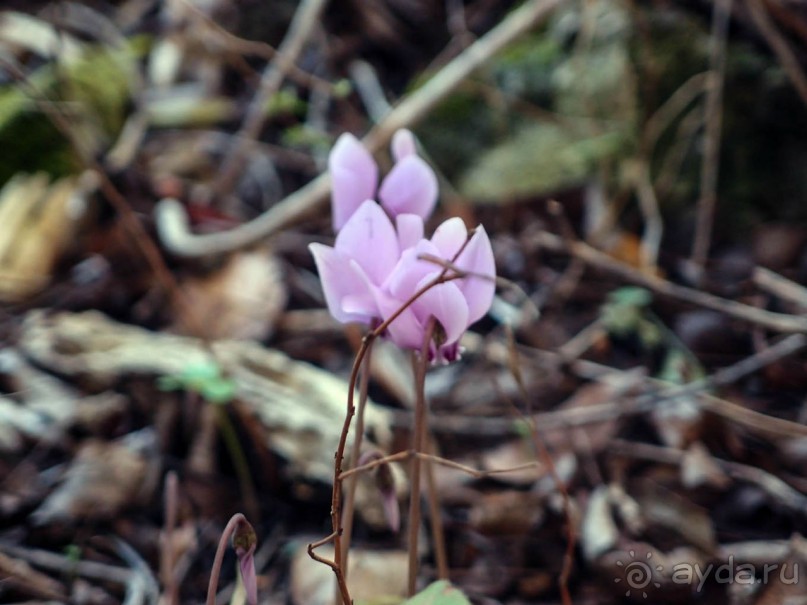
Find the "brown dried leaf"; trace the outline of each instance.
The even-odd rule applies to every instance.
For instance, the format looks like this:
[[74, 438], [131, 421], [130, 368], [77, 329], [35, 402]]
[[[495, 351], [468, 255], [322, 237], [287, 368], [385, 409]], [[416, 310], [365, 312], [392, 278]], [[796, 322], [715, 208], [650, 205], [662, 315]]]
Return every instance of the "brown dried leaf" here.
[[727, 476], [715, 461], [708, 449], [700, 442], [695, 442], [688, 449], [683, 458], [681, 466], [681, 480], [683, 485], [690, 489], [704, 485], [710, 485], [721, 489], [725, 488], [731, 483], [731, 479]]
[[482, 534], [495, 535], [504, 535], [525, 534], [536, 526], [544, 517], [543, 498], [532, 493], [512, 490], [508, 490], [482, 494], [469, 512], [469, 525]]
[[[370, 550], [353, 547], [350, 551], [348, 570], [348, 582], [354, 602], [382, 602], [403, 600], [407, 590], [407, 567], [408, 555], [405, 551], [397, 550], [388, 551]], [[336, 587], [333, 573], [330, 568], [310, 558], [305, 544], [300, 544], [293, 557], [290, 572], [291, 600], [296, 605], [330, 605], [334, 603]], [[333, 549], [328, 545], [316, 550], [318, 555], [329, 559], [333, 559]]]
[[94, 187], [94, 181], [90, 176], [85, 179], [65, 178], [50, 184], [48, 175], [40, 173], [35, 175], [17, 175], [8, 182], [0, 192], [0, 278], [0, 300], [10, 302], [23, 300], [39, 291], [48, 284], [53, 268], [72, 241], [86, 213], [86, 193]]
[[530, 464], [533, 465], [504, 473], [496, 473], [496, 480], [518, 486], [528, 486], [533, 484], [546, 474], [545, 466], [538, 462], [533, 445], [525, 439], [517, 439], [505, 443], [497, 447], [487, 450], [482, 454], [479, 470], [488, 471], [510, 469]]
[[677, 494], [658, 485], [650, 480], [642, 481], [642, 487], [637, 498], [648, 529], [659, 527], [672, 532], [684, 539], [687, 543], [695, 546], [704, 552], [713, 552], [716, 547], [715, 531], [708, 511]]
[[[226, 265], [210, 276], [189, 279], [181, 285], [187, 300], [193, 308], [193, 321], [177, 322], [177, 329], [187, 326], [195, 330], [202, 329], [204, 333], [192, 335], [213, 339], [225, 338], [262, 340], [270, 336], [286, 303], [287, 293], [279, 262], [274, 256], [263, 250], [238, 253], [229, 260]], [[175, 313], [182, 313], [185, 306], [177, 304]]]
[[[609, 374], [602, 381], [585, 385], [578, 389], [575, 394], [560, 405], [557, 410], [562, 411], [588, 407], [606, 403], [616, 400], [624, 396], [641, 383], [643, 376], [636, 372], [625, 372], [621, 374]], [[549, 432], [546, 437], [548, 445], [554, 450], [568, 449], [571, 443], [573, 447], [581, 447], [593, 453], [599, 452], [606, 448], [609, 442], [620, 426], [616, 416], [614, 419], [591, 426]]]
[[42, 524], [58, 521], [74, 522], [80, 520], [110, 519], [131, 505], [148, 498], [148, 494], [154, 487], [149, 461], [142, 452], [144, 444], [134, 444], [141, 435], [133, 435], [128, 438], [108, 443], [97, 440], [89, 440], [82, 445], [67, 471], [63, 482], [42, 504], [33, 514], [35, 521]]

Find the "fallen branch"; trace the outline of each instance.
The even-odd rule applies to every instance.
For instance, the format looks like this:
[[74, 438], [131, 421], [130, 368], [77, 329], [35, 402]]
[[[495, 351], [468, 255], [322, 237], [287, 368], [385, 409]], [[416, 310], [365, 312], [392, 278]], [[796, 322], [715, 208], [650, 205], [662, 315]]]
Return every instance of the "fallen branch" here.
[[643, 273], [624, 263], [618, 261], [581, 241], [571, 242], [549, 232], [541, 231], [535, 237], [535, 241], [540, 247], [557, 252], [564, 252], [583, 261], [587, 264], [620, 276], [631, 282], [645, 287], [658, 294], [721, 312], [732, 317], [778, 332], [793, 332], [802, 333], [807, 332], [807, 317], [783, 314], [764, 310], [731, 300], [721, 298], [705, 292], [679, 285], [659, 277]]
[[258, 89], [249, 106], [243, 123], [238, 132], [214, 183], [213, 189], [220, 194], [229, 190], [238, 174], [240, 165], [247, 149], [259, 136], [267, 115], [266, 108], [270, 100], [278, 91], [288, 72], [291, 71], [313, 30], [318, 22], [327, 0], [303, 0], [299, 5], [293, 19], [273, 61], [268, 65], [262, 76]]

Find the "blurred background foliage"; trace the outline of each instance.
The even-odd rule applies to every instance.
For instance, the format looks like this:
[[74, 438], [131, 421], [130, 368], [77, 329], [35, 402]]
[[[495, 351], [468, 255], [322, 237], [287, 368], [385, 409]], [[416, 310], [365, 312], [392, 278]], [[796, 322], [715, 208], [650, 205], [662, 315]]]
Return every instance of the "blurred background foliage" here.
[[[710, 49], [710, 3], [632, 3], [619, 0], [602, 0], [586, 3], [565, 3], [542, 30], [514, 45], [446, 102], [416, 131], [439, 165], [467, 199], [488, 203], [504, 203], [537, 196], [546, 196], [594, 182], [604, 185], [607, 199], [616, 200], [632, 195], [631, 158], [647, 162], [663, 215], [687, 219], [698, 197], [703, 146], [706, 81]], [[804, 158], [807, 129], [804, 107], [779, 62], [747, 22], [733, 22], [727, 46], [719, 188], [721, 226], [724, 231], [745, 234], [757, 221], [793, 221], [806, 219]], [[672, 114], [662, 109], [675, 95], [690, 95]]]
[[[646, 167], [664, 217], [689, 222], [699, 193], [704, 141], [704, 103], [709, 65], [711, 2], [632, 2], [622, 0], [562, 3], [543, 27], [508, 48], [454, 92], [416, 130], [431, 158], [466, 201], [496, 205], [596, 186], [616, 222], [636, 213], [637, 168]], [[80, 166], [60, 133], [31, 98], [31, 88], [55, 101], [68, 114], [74, 135], [88, 153], [99, 158], [111, 149], [133, 111], [142, 111], [153, 128], [231, 127], [239, 109], [241, 89], [232, 86], [225, 55], [217, 58], [221, 73], [217, 87], [181, 81], [167, 92], [155, 65], [171, 64], [178, 74], [199, 58], [198, 40], [177, 42], [177, 31], [136, 31], [117, 41], [77, 39], [22, 13], [5, 13], [0, 21], [0, 41], [13, 50], [25, 47], [27, 84], [6, 69], [0, 97], [0, 184], [20, 172], [45, 172], [57, 177], [77, 172]], [[718, 195], [720, 228], [727, 233], [744, 234], [758, 221], [799, 221], [807, 219], [805, 158], [806, 112], [780, 62], [736, 3], [727, 46]], [[284, 86], [266, 108], [277, 142], [322, 157], [334, 132], [318, 132], [305, 122], [312, 101], [301, 88]], [[255, 23], [262, 10], [246, 2], [242, 15], [229, 8], [221, 21], [243, 35], [260, 36]], [[407, 67], [389, 75], [379, 71], [381, 83], [394, 88], [408, 70], [410, 91], [434, 75], [415, 59]], [[325, 23], [341, 36], [351, 11]], [[277, 15], [293, 15], [293, 3], [283, 2]], [[273, 40], [286, 25], [266, 24]], [[340, 71], [338, 51], [331, 69]]]

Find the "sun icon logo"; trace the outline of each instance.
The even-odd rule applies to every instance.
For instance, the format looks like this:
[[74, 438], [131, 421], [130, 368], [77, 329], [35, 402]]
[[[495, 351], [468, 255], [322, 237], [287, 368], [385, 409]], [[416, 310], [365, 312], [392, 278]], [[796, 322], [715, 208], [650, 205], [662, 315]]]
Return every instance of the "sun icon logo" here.
[[663, 565], [657, 565], [653, 566], [651, 561], [652, 557], [652, 552], [646, 553], [645, 560], [637, 559], [635, 550], [631, 550], [627, 553], [631, 560], [626, 563], [620, 559], [616, 563], [617, 566], [623, 569], [622, 577], [615, 578], [614, 582], [618, 584], [624, 580], [627, 587], [625, 594], [629, 598], [634, 590], [637, 594], [641, 593], [642, 598], [647, 599], [649, 587], [659, 588], [661, 584], [654, 580], [654, 572], [663, 573]]

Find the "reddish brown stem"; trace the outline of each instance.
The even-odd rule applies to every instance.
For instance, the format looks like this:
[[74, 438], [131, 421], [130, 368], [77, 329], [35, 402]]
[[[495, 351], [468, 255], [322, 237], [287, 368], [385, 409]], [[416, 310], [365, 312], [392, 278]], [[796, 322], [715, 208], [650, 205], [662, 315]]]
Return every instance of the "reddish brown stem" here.
[[421, 520], [420, 483], [421, 460], [417, 454], [423, 451], [425, 438], [426, 418], [425, 379], [429, 361], [428, 357], [435, 326], [435, 321], [433, 317], [428, 323], [419, 357], [414, 359], [416, 397], [414, 419], [412, 434], [412, 450], [415, 454], [410, 463], [410, 496], [408, 540], [409, 567], [408, 574], [408, 593], [410, 597], [415, 595], [418, 570], [418, 538]]

